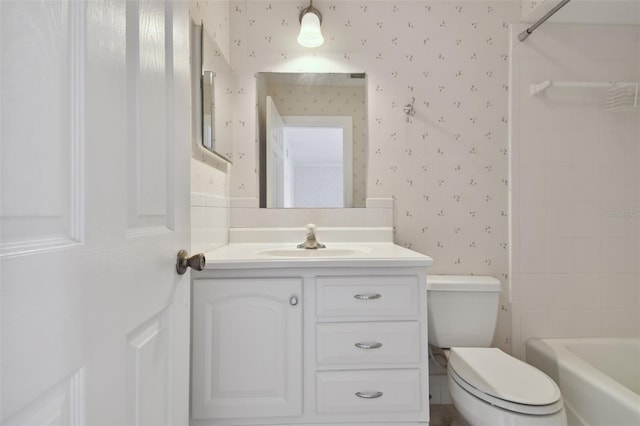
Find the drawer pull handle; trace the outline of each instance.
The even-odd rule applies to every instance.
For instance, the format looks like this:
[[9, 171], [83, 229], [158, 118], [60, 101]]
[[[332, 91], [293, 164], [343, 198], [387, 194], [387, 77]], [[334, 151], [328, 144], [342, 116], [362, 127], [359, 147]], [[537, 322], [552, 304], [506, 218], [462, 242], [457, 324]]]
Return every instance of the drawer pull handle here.
[[383, 396], [383, 392], [356, 392], [355, 395], [361, 398], [366, 399], [374, 399]]
[[360, 300], [371, 300], [378, 299], [382, 297], [382, 296], [383, 295], [375, 293], [377, 294], [357, 294], [353, 297]]
[[357, 348], [366, 349], [375, 349], [379, 348], [383, 346], [382, 343], [376, 342], [374, 343], [355, 343], [355, 345]]

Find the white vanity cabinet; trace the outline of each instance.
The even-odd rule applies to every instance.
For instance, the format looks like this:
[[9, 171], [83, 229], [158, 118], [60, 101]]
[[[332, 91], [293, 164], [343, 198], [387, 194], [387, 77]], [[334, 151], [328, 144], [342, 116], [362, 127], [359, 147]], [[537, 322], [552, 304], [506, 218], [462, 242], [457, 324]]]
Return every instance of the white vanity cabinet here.
[[428, 405], [426, 358], [426, 333], [423, 303], [426, 299], [423, 282], [424, 275], [417, 272], [412, 276], [400, 268], [396, 270], [389, 268], [384, 274], [364, 275], [320, 276], [316, 278], [315, 352], [316, 412], [323, 414], [348, 414], [350, 421], [369, 422], [373, 420], [395, 422], [425, 419], [423, 411]]
[[192, 424], [218, 426], [247, 425], [396, 425], [424, 425], [428, 423], [429, 413], [426, 294], [426, 266], [387, 266], [378, 264], [350, 267], [315, 262], [308, 267], [292, 267], [293, 262], [281, 267], [268, 267], [211, 269], [194, 273], [193, 288], [192, 351]]
[[301, 298], [302, 278], [267, 279], [263, 278], [230, 278], [226, 279], [204, 279], [194, 280], [193, 288], [192, 395], [192, 418], [198, 419], [263, 418], [285, 416], [300, 416], [302, 412], [302, 308]]

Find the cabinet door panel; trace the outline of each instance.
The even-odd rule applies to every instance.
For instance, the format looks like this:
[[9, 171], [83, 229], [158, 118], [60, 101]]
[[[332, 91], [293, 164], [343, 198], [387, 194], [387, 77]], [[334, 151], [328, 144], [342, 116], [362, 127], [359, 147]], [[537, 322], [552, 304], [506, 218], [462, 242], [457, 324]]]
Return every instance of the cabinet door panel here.
[[192, 417], [197, 419], [214, 418], [246, 418], [301, 415], [302, 365], [302, 304], [291, 305], [290, 298], [295, 295], [301, 301], [302, 280], [297, 278], [280, 279], [233, 279], [195, 280], [193, 294], [193, 348]]

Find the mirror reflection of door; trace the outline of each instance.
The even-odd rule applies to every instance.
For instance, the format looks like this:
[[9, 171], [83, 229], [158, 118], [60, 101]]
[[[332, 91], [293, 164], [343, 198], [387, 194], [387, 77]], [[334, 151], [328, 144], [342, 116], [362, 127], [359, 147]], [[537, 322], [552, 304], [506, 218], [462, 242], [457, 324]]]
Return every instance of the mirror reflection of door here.
[[267, 96], [267, 172], [269, 185], [267, 187], [267, 206], [283, 208], [308, 208], [312, 207], [333, 208], [340, 208], [352, 205], [353, 184], [352, 159], [352, 118], [348, 116], [281, 116], [271, 98]]

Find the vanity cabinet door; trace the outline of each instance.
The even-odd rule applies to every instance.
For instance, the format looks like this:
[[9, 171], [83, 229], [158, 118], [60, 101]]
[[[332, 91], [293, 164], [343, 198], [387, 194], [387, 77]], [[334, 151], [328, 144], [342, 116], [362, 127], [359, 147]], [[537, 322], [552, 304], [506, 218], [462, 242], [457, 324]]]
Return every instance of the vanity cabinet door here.
[[298, 278], [261, 279], [211, 279], [193, 280], [193, 354], [192, 381], [192, 418], [197, 419], [216, 419], [298, 416], [302, 414], [302, 280]]

